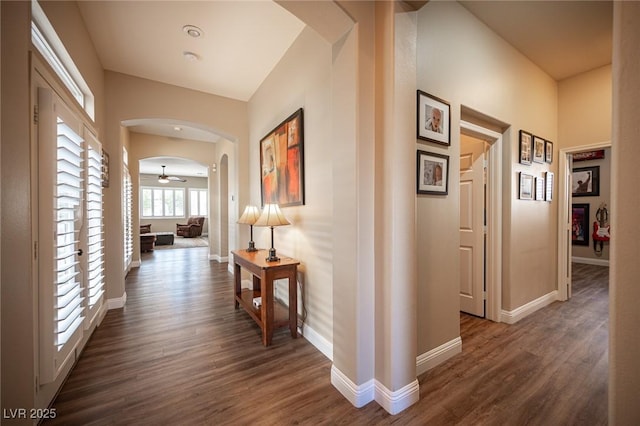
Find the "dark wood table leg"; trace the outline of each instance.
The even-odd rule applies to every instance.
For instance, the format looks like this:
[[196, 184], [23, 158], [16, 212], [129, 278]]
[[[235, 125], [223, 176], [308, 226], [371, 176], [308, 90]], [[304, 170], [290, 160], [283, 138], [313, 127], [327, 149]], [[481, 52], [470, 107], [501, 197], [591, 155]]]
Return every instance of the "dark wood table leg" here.
[[241, 294], [241, 268], [239, 264], [234, 262], [234, 277], [235, 281], [234, 290], [235, 292], [234, 297], [235, 305], [235, 309], [239, 309], [239, 303], [235, 296], [237, 296]]
[[262, 308], [262, 321], [263, 319], [262, 329], [263, 345], [267, 346], [271, 344], [273, 334], [274, 312], [273, 278], [273, 274], [271, 271], [263, 269], [261, 276], [261, 286]]
[[289, 273], [288, 281], [289, 283], [289, 326], [292, 338], [297, 338], [297, 290], [297, 273], [295, 265]]

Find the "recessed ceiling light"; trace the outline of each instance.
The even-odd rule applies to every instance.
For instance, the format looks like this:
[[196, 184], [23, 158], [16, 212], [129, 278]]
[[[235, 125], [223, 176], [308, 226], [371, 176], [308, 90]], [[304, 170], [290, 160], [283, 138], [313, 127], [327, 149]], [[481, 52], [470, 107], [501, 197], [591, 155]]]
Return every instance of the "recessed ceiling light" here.
[[184, 25], [182, 29], [186, 34], [194, 38], [198, 38], [203, 36], [204, 32], [199, 27], [192, 25]]
[[189, 61], [192, 62], [198, 61], [200, 58], [198, 54], [188, 51], [184, 51], [183, 54], [184, 58]]

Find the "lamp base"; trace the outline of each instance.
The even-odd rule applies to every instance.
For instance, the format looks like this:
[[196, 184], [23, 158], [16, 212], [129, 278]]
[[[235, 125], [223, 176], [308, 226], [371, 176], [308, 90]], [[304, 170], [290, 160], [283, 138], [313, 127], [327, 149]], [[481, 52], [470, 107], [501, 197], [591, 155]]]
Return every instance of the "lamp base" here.
[[249, 243], [249, 247], [245, 250], [248, 252], [253, 252], [258, 251], [257, 247], [256, 249], [254, 241], [250, 241]]
[[267, 262], [272, 262], [279, 261], [280, 259], [280, 258], [276, 256], [276, 252], [275, 248], [270, 248], [269, 251], [269, 255], [266, 259]]

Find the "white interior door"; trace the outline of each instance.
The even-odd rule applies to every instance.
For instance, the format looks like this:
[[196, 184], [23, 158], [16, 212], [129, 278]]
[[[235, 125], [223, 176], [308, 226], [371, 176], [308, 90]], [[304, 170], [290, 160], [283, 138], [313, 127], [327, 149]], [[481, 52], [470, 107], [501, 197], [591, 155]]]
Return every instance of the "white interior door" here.
[[461, 139], [460, 170], [460, 301], [461, 311], [485, 318], [485, 175], [485, 141], [462, 134]]

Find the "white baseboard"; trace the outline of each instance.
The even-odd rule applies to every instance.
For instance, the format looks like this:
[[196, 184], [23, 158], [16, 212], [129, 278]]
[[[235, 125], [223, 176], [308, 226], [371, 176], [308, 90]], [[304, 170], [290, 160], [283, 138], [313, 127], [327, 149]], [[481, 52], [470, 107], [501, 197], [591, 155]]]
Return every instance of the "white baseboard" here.
[[597, 259], [591, 258], [577, 257], [573, 257], [572, 256], [571, 261], [575, 263], [586, 264], [601, 266], [609, 266], [609, 260], [607, 259]]
[[133, 268], [139, 268], [141, 265], [141, 261], [139, 260], [134, 260], [136, 261], [132, 261], [130, 266]]
[[417, 379], [397, 391], [392, 391], [386, 388], [383, 384], [376, 380], [372, 379], [361, 385], [356, 385], [334, 365], [332, 365], [331, 374], [331, 383], [343, 396], [357, 408], [360, 408], [374, 400], [390, 414], [394, 415], [399, 413], [419, 400], [419, 383]]
[[460, 337], [456, 338], [420, 355], [416, 359], [416, 374], [420, 375], [453, 357], [462, 352], [462, 341]]
[[349, 402], [357, 408], [360, 408], [374, 400], [375, 394], [375, 387], [374, 380], [372, 379], [361, 385], [356, 385], [334, 365], [332, 365], [331, 372], [331, 383]]
[[[220, 256], [216, 254], [209, 254], [208, 259], [216, 261], [220, 263], [224, 263], [229, 261], [229, 257], [227, 256]], [[230, 272], [233, 272], [233, 269], [231, 268]]]
[[525, 317], [546, 306], [557, 300], [559, 291], [555, 290], [511, 311], [502, 310], [501, 315], [502, 321], [508, 324], [514, 324]]
[[107, 299], [107, 307], [109, 310], [114, 309], [119, 309], [124, 307], [126, 303], [127, 298], [127, 294], [125, 291], [122, 296], [117, 298]]
[[389, 414], [394, 415], [399, 413], [418, 401], [419, 399], [419, 381], [416, 379], [397, 391], [391, 391], [388, 389], [381, 383], [375, 380], [375, 401], [385, 409]]
[[304, 338], [308, 341], [322, 353], [331, 361], [333, 361], [333, 347], [331, 342], [330, 342], [310, 327], [305, 324], [302, 329]]

